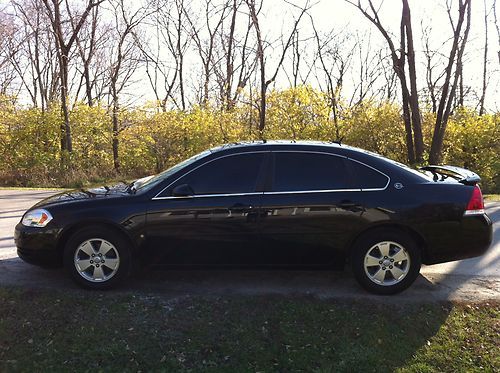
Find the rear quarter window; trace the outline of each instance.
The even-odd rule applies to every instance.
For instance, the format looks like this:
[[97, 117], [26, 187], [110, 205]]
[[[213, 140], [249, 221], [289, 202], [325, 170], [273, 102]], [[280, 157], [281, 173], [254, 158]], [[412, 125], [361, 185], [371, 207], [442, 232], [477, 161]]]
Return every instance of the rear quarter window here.
[[355, 188], [368, 189], [374, 189], [385, 188], [387, 185], [389, 180], [387, 176], [376, 170], [370, 167], [358, 162], [354, 160], [348, 160], [348, 164], [351, 171], [353, 175], [353, 183]]

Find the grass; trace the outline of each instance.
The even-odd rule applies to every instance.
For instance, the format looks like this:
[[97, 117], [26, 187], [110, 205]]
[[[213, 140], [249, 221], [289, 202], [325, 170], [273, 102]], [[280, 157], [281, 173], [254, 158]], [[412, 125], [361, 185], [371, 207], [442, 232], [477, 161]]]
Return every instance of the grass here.
[[20, 290], [0, 288], [0, 371], [104, 371], [108, 372], [141, 371], [273, 372], [309, 371], [326, 372], [376, 371], [423, 372], [496, 371], [500, 368], [500, 350], [498, 344], [500, 309], [499, 304], [465, 305], [422, 304], [388, 305], [382, 303], [350, 303], [312, 298], [268, 296], [188, 297], [168, 300], [159, 296], [119, 295], [115, 293], [80, 292], [68, 293]]

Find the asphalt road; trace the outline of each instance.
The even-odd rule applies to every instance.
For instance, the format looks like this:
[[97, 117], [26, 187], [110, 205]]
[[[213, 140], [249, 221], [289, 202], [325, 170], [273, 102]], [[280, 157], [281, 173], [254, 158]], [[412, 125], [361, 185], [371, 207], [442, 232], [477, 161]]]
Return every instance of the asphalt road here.
[[[201, 294], [254, 294], [309, 295], [324, 298], [371, 299], [384, 302], [417, 301], [500, 301], [500, 203], [488, 203], [487, 212], [494, 222], [494, 243], [483, 257], [430, 266], [424, 266], [418, 279], [411, 288], [395, 297], [374, 296], [367, 293], [358, 286], [348, 270], [342, 272], [282, 270], [265, 271], [261, 270], [189, 270], [145, 271], [131, 279], [127, 284], [118, 291], [143, 295], [152, 294], [163, 294], [173, 299]], [[49, 191], [23, 190], [0, 190], [0, 286], [19, 286], [30, 289], [47, 288], [80, 291], [66, 276], [63, 270], [46, 270], [24, 263], [17, 256], [13, 238], [13, 230], [26, 209], [41, 199], [54, 193]]]

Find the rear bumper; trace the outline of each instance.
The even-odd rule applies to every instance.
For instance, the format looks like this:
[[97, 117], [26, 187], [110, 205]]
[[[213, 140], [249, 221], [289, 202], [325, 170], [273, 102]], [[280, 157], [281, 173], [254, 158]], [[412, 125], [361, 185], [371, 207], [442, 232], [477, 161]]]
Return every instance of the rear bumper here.
[[485, 214], [474, 216], [464, 216], [461, 222], [441, 228], [443, 229], [439, 234], [433, 233], [428, 241], [428, 249], [424, 258], [424, 264], [434, 264], [465, 259], [481, 256], [487, 251], [491, 244], [493, 236], [492, 220]]
[[62, 254], [57, 248], [57, 239], [60, 231], [56, 228], [49, 229], [43, 228], [25, 227], [20, 223], [15, 227], [14, 238], [18, 256], [24, 261], [31, 264], [47, 267], [58, 267], [62, 265]]

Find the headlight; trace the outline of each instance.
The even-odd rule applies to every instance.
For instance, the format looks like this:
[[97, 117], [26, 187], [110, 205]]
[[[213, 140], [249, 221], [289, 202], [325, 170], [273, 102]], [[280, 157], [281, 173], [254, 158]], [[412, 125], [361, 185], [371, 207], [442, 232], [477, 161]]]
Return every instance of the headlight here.
[[41, 209], [35, 209], [25, 214], [22, 220], [22, 224], [26, 226], [37, 227], [44, 227], [53, 219], [51, 214], [47, 210]]

